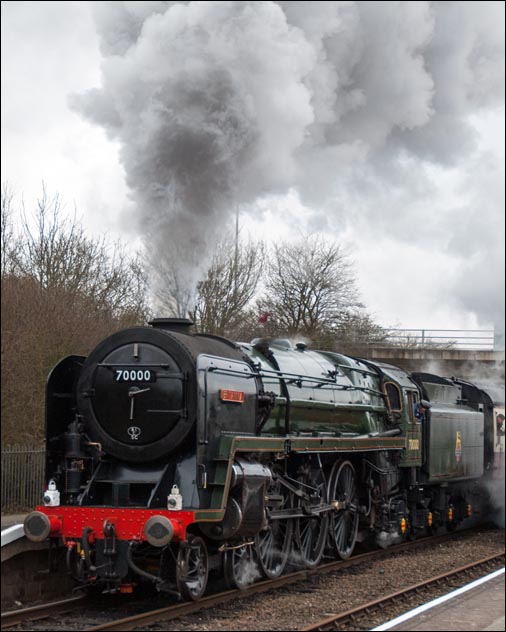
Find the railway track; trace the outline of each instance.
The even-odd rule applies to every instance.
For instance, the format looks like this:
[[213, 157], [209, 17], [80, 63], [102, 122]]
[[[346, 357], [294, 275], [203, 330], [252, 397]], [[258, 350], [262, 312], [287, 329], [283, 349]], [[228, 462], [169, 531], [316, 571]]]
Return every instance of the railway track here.
[[455, 534], [446, 534], [422, 539], [416, 542], [405, 543], [382, 550], [377, 550], [354, 556], [347, 560], [339, 560], [328, 563], [311, 570], [307, 569], [287, 574], [275, 579], [257, 582], [243, 589], [230, 590], [206, 597], [197, 602], [190, 602], [174, 605], [88, 628], [84, 632], [97, 632], [103, 630], [117, 631], [128, 630], [165, 621], [170, 621], [182, 616], [191, 614], [239, 599], [243, 599], [257, 594], [279, 589], [305, 580], [312, 577], [321, 575], [382, 559], [393, 554], [420, 547], [425, 546], [429, 543], [439, 543], [452, 540]]
[[72, 611], [78, 606], [83, 606], [88, 599], [86, 595], [79, 596], [53, 602], [47, 603], [12, 611], [1, 614], [1, 627], [2, 629], [11, 627], [23, 622], [41, 619], [58, 614], [66, 613]]
[[[321, 575], [387, 558], [396, 554], [449, 541], [473, 531], [473, 529], [424, 538], [413, 542], [404, 543], [384, 550], [377, 550], [353, 556], [347, 560], [340, 560], [321, 565], [315, 569], [297, 571], [272, 580], [266, 580], [252, 584], [243, 590], [229, 590], [206, 597], [197, 602], [186, 602], [153, 609], [126, 617], [111, 614], [115, 607], [107, 607], [107, 621], [83, 629], [89, 632], [96, 630], [128, 630], [162, 621], [170, 621], [182, 616], [191, 614], [239, 599], [274, 590]], [[52, 617], [57, 614], [77, 612], [86, 606], [87, 612], [93, 621], [92, 604], [85, 596], [69, 599], [2, 614], [1, 621], [2, 629], [11, 627], [23, 622]], [[125, 609], [124, 602], [121, 609]]]
[[[428, 580], [410, 586], [404, 589], [369, 602], [355, 608], [324, 619], [312, 625], [302, 628], [302, 632], [311, 632], [333, 630], [341, 630], [361, 628], [360, 621], [364, 619], [364, 629], [369, 629], [371, 618], [380, 613], [383, 621], [388, 620], [406, 609], [406, 605], [411, 608], [411, 599], [415, 594], [418, 601], [423, 601], [435, 586], [447, 585], [447, 581], [467, 575], [471, 572], [476, 570], [485, 571], [500, 561], [504, 562], [504, 552], [491, 556], [443, 574], [438, 575]], [[354, 627], [349, 628], [350, 624]]]

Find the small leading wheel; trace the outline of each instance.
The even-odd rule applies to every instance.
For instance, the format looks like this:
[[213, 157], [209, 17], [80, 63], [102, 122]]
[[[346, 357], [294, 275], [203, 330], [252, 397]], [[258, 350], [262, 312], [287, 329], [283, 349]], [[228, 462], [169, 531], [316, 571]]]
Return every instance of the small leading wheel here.
[[332, 543], [337, 553], [341, 559], [346, 559], [352, 554], [356, 541], [359, 519], [354, 468], [348, 460], [342, 463], [336, 462], [333, 467], [329, 479], [328, 495], [330, 503], [337, 502], [335, 511], [331, 513], [330, 534]]
[[[293, 529], [293, 519], [282, 519], [270, 518], [265, 526], [255, 537], [255, 547], [261, 568], [266, 577], [273, 579], [281, 575], [286, 565], [291, 549]], [[282, 486], [279, 482], [275, 482], [272, 487], [268, 490], [268, 496], [270, 500], [275, 502], [273, 513], [277, 510], [289, 509], [292, 505], [290, 492]]]
[[227, 585], [231, 589], [235, 588], [244, 589], [246, 588], [260, 577], [257, 564], [254, 558], [253, 544], [247, 544], [242, 546], [228, 550], [224, 553], [224, 574]]
[[206, 589], [208, 577], [208, 557], [207, 548], [203, 539], [199, 537], [192, 537], [187, 543], [179, 547], [176, 570], [176, 575], [177, 589], [185, 599], [196, 601], [202, 597]]
[[83, 558], [77, 552], [77, 546], [68, 546], [66, 554], [66, 564], [68, 572], [69, 572], [74, 580], [75, 581], [81, 584], [86, 580], [85, 572], [85, 562]]
[[298, 478], [299, 485], [304, 493], [304, 497], [297, 500], [297, 506], [301, 508], [305, 515], [295, 519], [295, 540], [302, 563], [307, 568], [314, 568], [319, 564], [326, 544], [328, 525], [328, 511], [319, 511], [327, 502], [327, 486], [321, 468], [314, 468], [306, 467]]

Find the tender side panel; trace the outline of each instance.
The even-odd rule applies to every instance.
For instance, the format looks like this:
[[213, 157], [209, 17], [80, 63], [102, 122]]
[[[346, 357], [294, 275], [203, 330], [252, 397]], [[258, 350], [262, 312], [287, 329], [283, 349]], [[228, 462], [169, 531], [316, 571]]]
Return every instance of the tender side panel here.
[[483, 414], [464, 408], [457, 409], [441, 404], [435, 404], [431, 410], [428, 469], [429, 481], [438, 481], [456, 479], [478, 478], [483, 474], [484, 456], [484, 427]]

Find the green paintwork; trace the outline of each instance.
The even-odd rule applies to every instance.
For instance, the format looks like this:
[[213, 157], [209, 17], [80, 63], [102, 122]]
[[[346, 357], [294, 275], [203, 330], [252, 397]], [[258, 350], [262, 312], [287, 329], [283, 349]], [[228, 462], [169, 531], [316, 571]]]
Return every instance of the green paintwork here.
[[320, 432], [365, 434], [385, 430], [386, 407], [381, 389], [380, 376], [362, 361], [332, 352], [305, 351], [295, 350], [282, 342], [272, 344], [271, 348], [275, 361], [270, 362], [251, 345], [241, 345], [259, 367], [265, 391], [275, 393], [276, 405], [263, 428], [263, 433], [285, 435], [286, 398], [284, 388], [288, 389], [290, 412], [290, 433]]
[[[257, 454], [260, 460], [268, 462], [277, 452], [281, 458], [289, 454], [351, 454], [388, 450], [400, 451], [399, 468], [418, 468], [429, 484], [481, 476], [483, 469], [483, 415], [464, 405], [459, 388], [428, 384], [427, 389], [432, 406], [430, 413], [421, 421], [414, 416], [414, 402], [420, 400], [421, 392], [411, 377], [404, 370], [385, 364], [378, 364], [379, 371], [365, 362], [330, 352], [296, 351], [287, 344], [271, 347], [275, 361], [270, 362], [251, 345], [241, 345], [258, 367], [265, 392], [275, 394], [275, 404], [259, 436], [241, 426], [241, 432], [220, 430], [202, 450], [215, 458], [208, 462], [211, 479], [208, 484], [208, 509], [196, 511], [196, 521], [218, 521], [223, 519], [231, 482], [232, 466], [237, 454]], [[397, 429], [401, 434], [391, 437], [370, 435], [385, 433]], [[381, 391], [388, 388], [390, 403], [387, 409], [387, 398]], [[213, 410], [219, 411], [219, 405], [209, 407], [209, 420]], [[287, 394], [289, 402], [289, 416], [287, 433]], [[212, 398], [212, 387], [206, 396]], [[246, 377], [249, 369], [243, 370]]]
[[[335, 353], [293, 350], [289, 345], [271, 345], [276, 362], [272, 363], [252, 346], [240, 345], [256, 364], [261, 375], [264, 391], [275, 395], [275, 404], [259, 436], [249, 431], [241, 424], [229, 432], [229, 423], [223, 424], [219, 435], [209, 436], [210, 442], [203, 442], [202, 454], [215, 455], [205, 466], [210, 475], [206, 490], [208, 508], [196, 511], [196, 520], [214, 521], [223, 519], [230, 486], [233, 463], [237, 453], [260, 454], [348, 453], [394, 450], [405, 451], [408, 444], [406, 434], [412, 425], [410, 437], [420, 443], [419, 428], [415, 427], [404, 406], [402, 413], [397, 420], [389, 421], [379, 373], [364, 362]], [[204, 385], [208, 428], [216, 429], [220, 416], [214, 417], [223, 407], [216, 395], [218, 386], [213, 386], [213, 377], [209, 374]], [[406, 373], [394, 367], [384, 366], [387, 379], [398, 384], [402, 391], [416, 389]], [[401, 466], [420, 465], [421, 449], [419, 444], [417, 450], [401, 456]], [[236, 366], [235, 373], [230, 373], [229, 384], [240, 379], [236, 374], [241, 371], [246, 379], [250, 368], [245, 364], [243, 370]], [[402, 433], [393, 437], [367, 436], [397, 429]], [[223, 361], [208, 357], [205, 364], [221, 366]], [[289, 398], [289, 432], [286, 433], [287, 390]], [[221, 371], [226, 376], [228, 367], [224, 365]]]
[[400, 467], [407, 467], [420, 466], [422, 461], [422, 427], [420, 423], [413, 424], [408, 424], [406, 435], [406, 449], [403, 453], [400, 464]]
[[228, 496], [228, 491], [230, 484], [232, 467], [236, 454], [243, 452], [248, 453], [278, 453], [285, 454], [287, 449], [292, 453], [315, 453], [364, 452], [382, 450], [402, 450], [405, 446], [405, 437], [390, 437], [386, 438], [372, 437], [359, 439], [331, 437], [320, 437], [291, 435], [280, 437], [223, 435], [220, 440], [213, 480], [209, 484], [212, 489], [211, 509], [196, 511], [195, 516], [196, 521], [217, 521], [222, 520], [225, 512], [225, 500]]
[[480, 477], [483, 471], [484, 447], [483, 424], [483, 417], [481, 413], [460, 406], [457, 411], [453, 405], [437, 404], [431, 410], [429, 449], [430, 458], [429, 463], [429, 482]]

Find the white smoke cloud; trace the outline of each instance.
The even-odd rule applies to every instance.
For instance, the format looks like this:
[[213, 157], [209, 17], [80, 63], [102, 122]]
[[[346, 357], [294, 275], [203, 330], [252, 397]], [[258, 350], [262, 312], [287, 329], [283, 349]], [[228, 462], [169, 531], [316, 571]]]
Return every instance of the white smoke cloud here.
[[[121, 144], [120, 157], [136, 208], [135, 221], [155, 259], [184, 242], [189, 251], [202, 253], [202, 267], [207, 246], [233, 215], [238, 202], [253, 207], [264, 195], [296, 190], [303, 204], [314, 209], [315, 224], [323, 230], [354, 221], [373, 231], [387, 231], [395, 237], [423, 243], [429, 236], [452, 256], [478, 226], [500, 265], [505, 250], [496, 228], [483, 229], [473, 193], [481, 189], [471, 185], [467, 208], [443, 208], [433, 217], [430, 207], [436, 192], [431, 177], [432, 166], [447, 170], [463, 164], [477, 150], [477, 136], [469, 118], [477, 112], [502, 106], [504, 86], [504, 4], [499, 2], [285, 2], [94, 2], [102, 55], [102, 86], [72, 98], [73, 106]], [[462, 303], [481, 316], [490, 314], [482, 296], [473, 297], [462, 282], [455, 290]], [[465, 274], [479, 284], [489, 263], [481, 252], [469, 258]], [[504, 311], [504, 295], [492, 306], [493, 318]], [[501, 278], [486, 289], [496, 297], [501, 296]], [[182, 255], [181, 266], [196, 266]], [[500, 222], [495, 205], [490, 220]]]

